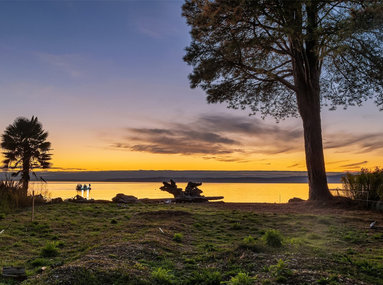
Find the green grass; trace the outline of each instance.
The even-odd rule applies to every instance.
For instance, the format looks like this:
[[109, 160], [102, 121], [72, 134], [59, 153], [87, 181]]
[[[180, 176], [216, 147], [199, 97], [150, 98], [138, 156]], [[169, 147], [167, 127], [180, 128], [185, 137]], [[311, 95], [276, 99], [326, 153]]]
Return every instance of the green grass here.
[[183, 234], [181, 233], [175, 233], [173, 236], [173, 241], [180, 243], [182, 242], [183, 238]]
[[[251, 284], [274, 284], [279, 282], [293, 284], [311, 284], [312, 280], [320, 284], [336, 284], [337, 280], [348, 280], [348, 285], [363, 282], [370, 284], [383, 284], [383, 251], [382, 246], [383, 236], [381, 232], [368, 229], [370, 219], [381, 220], [381, 214], [370, 212], [359, 212], [346, 211], [339, 213], [335, 211], [325, 214], [277, 214], [234, 210], [223, 205], [205, 204], [173, 205], [138, 204], [121, 207], [115, 204], [79, 204], [64, 203], [36, 207], [35, 222], [30, 222], [30, 209], [9, 213], [0, 220], [0, 230], [5, 229], [0, 236], [0, 266], [25, 266], [29, 277], [25, 284], [54, 284], [61, 280], [66, 284]], [[13, 284], [8, 280], [0, 278], [0, 284]], [[48, 268], [41, 275], [40, 270], [43, 266]]]

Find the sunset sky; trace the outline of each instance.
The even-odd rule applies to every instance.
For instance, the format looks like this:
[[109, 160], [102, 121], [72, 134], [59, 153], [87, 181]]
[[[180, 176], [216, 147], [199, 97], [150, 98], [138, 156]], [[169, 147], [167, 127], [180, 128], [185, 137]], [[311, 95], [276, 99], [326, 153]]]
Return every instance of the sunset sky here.
[[[288, 119], [277, 124], [273, 118], [262, 119], [258, 116], [248, 116], [249, 110], [228, 110], [225, 105], [207, 105], [203, 90], [190, 89], [187, 77], [191, 69], [182, 59], [185, 53], [184, 49], [190, 42], [189, 29], [181, 15], [181, 1], [2, 1], [0, 7], [0, 92], [1, 96], [0, 129], [4, 130], [18, 116], [30, 117], [35, 114], [49, 133], [49, 139], [52, 143], [53, 165], [55, 170], [134, 170], [138, 169], [215, 170], [306, 170], [303, 147], [303, 133], [300, 119]], [[358, 170], [362, 167], [382, 166], [383, 148], [383, 114], [371, 101], [360, 107], [353, 107], [346, 110], [328, 111], [324, 109], [322, 115], [325, 146], [326, 166], [328, 171]]]

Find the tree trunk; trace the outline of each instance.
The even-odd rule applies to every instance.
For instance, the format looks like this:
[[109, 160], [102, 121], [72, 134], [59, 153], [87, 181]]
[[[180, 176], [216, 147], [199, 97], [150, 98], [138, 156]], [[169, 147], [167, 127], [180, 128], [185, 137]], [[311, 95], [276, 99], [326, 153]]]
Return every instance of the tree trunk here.
[[30, 160], [29, 158], [25, 158], [23, 162], [23, 167], [21, 175], [21, 179], [23, 191], [25, 196], [27, 196], [28, 192], [29, 183], [30, 177]]
[[309, 193], [309, 200], [329, 200], [332, 196], [328, 189], [324, 158], [321, 127], [320, 106], [319, 90], [307, 90], [304, 92], [299, 92], [298, 99], [298, 104], [303, 123], [305, 148], [307, 171], [308, 171]]
[[294, 81], [296, 88], [296, 93], [299, 112], [303, 121], [306, 163], [308, 173], [309, 189], [309, 200], [329, 200], [332, 196], [328, 189], [324, 158], [322, 136], [320, 111], [320, 83], [321, 65], [319, 56], [318, 41], [316, 30], [318, 27], [318, 2], [310, 2], [306, 5], [307, 15], [306, 35], [302, 38], [303, 30], [302, 4], [299, 4], [294, 10], [297, 17], [295, 20], [295, 31], [291, 36], [290, 41], [292, 48], [292, 58]]

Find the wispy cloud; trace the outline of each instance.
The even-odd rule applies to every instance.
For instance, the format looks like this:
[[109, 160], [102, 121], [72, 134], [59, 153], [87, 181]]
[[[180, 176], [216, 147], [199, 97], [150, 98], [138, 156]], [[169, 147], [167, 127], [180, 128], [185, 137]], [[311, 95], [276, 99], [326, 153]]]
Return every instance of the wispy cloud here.
[[[152, 128], [128, 128], [123, 131], [124, 138], [116, 141], [109, 146], [115, 149], [161, 154], [199, 155], [203, 158], [226, 162], [248, 162], [252, 160], [252, 155], [271, 155], [304, 152], [303, 131], [300, 127], [286, 127], [280, 124], [269, 124], [262, 120], [252, 117], [242, 117], [224, 114], [202, 114], [194, 120], [186, 123], [163, 123], [160, 127]], [[334, 150], [338, 152], [365, 153], [383, 150], [383, 133], [376, 133], [362, 134], [334, 133], [326, 134], [324, 144], [326, 150]], [[351, 160], [337, 160], [328, 164], [345, 164], [338, 167], [347, 168], [358, 167], [368, 162], [366, 161], [355, 163]], [[304, 167], [304, 162], [293, 162], [286, 168]]]
[[180, 31], [177, 27], [173, 25], [169, 25], [169, 23], [165, 21], [161, 18], [142, 17], [136, 21], [136, 27], [139, 33], [154, 39], [162, 39], [179, 33]]
[[363, 162], [359, 162], [348, 164], [343, 165], [340, 167], [345, 168], [358, 168], [358, 169], [362, 167], [363, 165], [368, 163], [368, 161], [361, 161]]
[[78, 55], [74, 54], [58, 54], [40, 53], [36, 53], [37, 57], [42, 61], [56, 68], [61, 71], [66, 73], [75, 78], [80, 78], [83, 74], [79, 65], [79, 63], [83, 61], [82, 57]]
[[378, 132], [376, 133], [355, 134], [345, 133], [331, 134], [325, 139], [324, 146], [327, 149], [336, 149], [341, 152], [343, 148], [344, 151], [350, 152], [350, 147], [353, 147], [353, 152], [358, 153], [367, 153], [383, 149], [383, 132]]
[[202, 115], [195, 120], [189, 123], [170, 123], [166, 124], [161, 128], [131, 128], [125, 129], [125, 139], [114, 143], [110, 146], [115, 149], [126, 149], [132, 151], [146, 152], [160, 154], [202, 155], [204, 159], [214, 159], [219, 161], [232, 162], [249, 162], [248, 154], [274, 154], [284, 152], [302, 151], [302, 131], [294, 129], [283, 129], [278, 126], [269, 126], [263, 121], [252, 117], [247, 118], [225, 115]]

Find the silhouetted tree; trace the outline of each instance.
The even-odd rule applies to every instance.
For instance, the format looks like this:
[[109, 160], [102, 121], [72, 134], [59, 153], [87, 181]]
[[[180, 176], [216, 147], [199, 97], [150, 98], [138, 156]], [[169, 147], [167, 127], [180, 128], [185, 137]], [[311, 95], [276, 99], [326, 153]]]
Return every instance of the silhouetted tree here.
[[3, 151], [5, 159], [3, 160], [4, 168], [11, 169], [20, 169], [12, 175], [15, 176], [21, 174], [21, 178], [20, 181], [25, 192], [25, 196], [27, 194], [28, 186], [30, 179], [30, 172], [35, 168], [43, 168], [45, 169], [50, 167], [51, 154], [48, 153], [52, 144], [47, 141], [48, 133], [42, 128], [42, 124], [38, 121], [37, 117], [33, 117], [30, 119], [19, 117], [12, 124], [7, 127], [2, 137], [1, 147], [6, 151]]
[[383, 106], [383, 16], [382, 1], [334, 1], [300, 0], [187, 0], [183, 6], [183, 14], [191, 28], [192, 41], [184, 58], [186, 62], [193, 66], [193, 71], [189, 76], [192, 89], [198, 86], [207, 91], [208, 103], [227, 102], [230, 108], [243, 108], [250, 107], [252, 114], [259, 112], [263, 117], [270, 115], [278, 120], [290, 116], [300, 115], [303, 123], [306, 160], [309, 182], [309, 200], [328, 199], [332, 196], [328, 189], [325, 168], [321, 129], [320, 108], [324, 105], [334, 108], [338, 105], [360, 105], [364, 100], [374, 97], [378, 106]]

